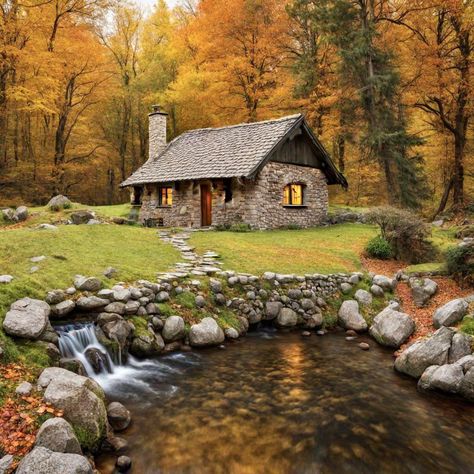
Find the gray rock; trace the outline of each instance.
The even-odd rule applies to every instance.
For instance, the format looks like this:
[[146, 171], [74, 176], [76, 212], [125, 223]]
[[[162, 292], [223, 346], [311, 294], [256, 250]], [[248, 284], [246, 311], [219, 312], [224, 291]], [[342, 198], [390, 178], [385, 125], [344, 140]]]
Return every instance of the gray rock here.
[[24, 381], [16, 388], [15, 393], [21, 396], [25, 396], [30, 394], [33, 388], [32, 384], [28, 382]]
[[70, 218], [72, 223], [75, 225], [87, 224], [90, 220], [94, 220], [95, 218], [95, 214], [89, 211], [83, 210], [79, 211], [78, 211], [71, 213]]
[[436, 328], [443, 326], [450, 326], [462, 320], [462, 319], [467, 313], [469, 305], [464, 299], [460, 298], [458, 299], [452, 300], [436, 310], [433, 316], [433, 323]]
[[75, 431], [83, 433], [83, 448], [93, 450], [99, 447], [106, 434], [107, 418], [104, 402], [104, 393], [100, 386], [93, 380], [73, 373], [61, 368], [51, 367], [44, 370], [38, 380], [38, 385], [46, 388], [44, 394], [44, 400], [55, 408], [63, 411], [65, 419], [71, 423]]
[[411, 317], [408, 314], [397, 311], [387, 307], [374, 318], [373, 324], [370, 328], [370, 334], [379, 344], [390, 347], [399, 348], [411, 335], [415, 329], [415, 324]]
[[156, 298], [156, 302], [160, 303], [168, 301], [170, 298], [169, 293], [165, 291], [161, 291], [157, 294]]
[[305, 311], [310, 311], [314, 309], [315, 309], [315, 305], [313, 301], [309, 298], [303, 298], [300, 303], [301, 304], [301, 308]]
[[209, 285], [212, 292], [216, 294], [222, 292], [222, 285], [221, 281], [213, 278], [212, 277], [209, 281]]
[[65, 292], [63, 290], [57, 289], [55, 290], [49, 291], [46, 296], [45, 300], [48, 304], [53, 305], [60, 303], [65, 300], [66, 296]]
[[416, 378], [420, 377], [427, 368], [432, 365], [445, 365], [448, 361], [448, 354], [451, 344], [454, 332], [446, 327], [442, 327], [435, 332], [431, 337], [418, 341], [406, 349], [395, 361], [395, 369], [401, 372]]
[[276, 274], [272, 272], [265, 272], [263, 275], [263, 279], [269, 281], [274, 280], [276, 278]]
[[44, 224], [40, 224], [38, 227], [39, 230], [46, 230], [57, 231], [58, 229], [58, 227], [54, 225], [46, 223], [42, 223]]
[[206, 301], [204, 297], [200, 295], [197, 295], [195, 298], [195, 303], [198, 308], [202, 308], [206, 305]]
[[118, 402], [111, 402], [107, 408], [107, 412], [108, 420], [114, 431], [122, 431], [126, 429], [130, 424], [131, 420], [131, 416], [129, 410], [125, 406]]
[[380, 287], [385, 291], [391, 291], [395, 289], [397, 282], [395, 279], [392, 279], [383, 275], [375, 275], [373, 278], [372, 283]]
[[362, 305], [369, 306], [372, 304], [373, 298], [371, 294], [365, 290], [361, 289], [358, 289], [355, 294], [354, 297], [358, 302], [358, 303]]
[[417, 307], [423, 307], [429, 300], [437, 291], [438, 287], [437, 283], [430, 279], [426, 278], [422, 279], [414, 278], [410, 278], [409, 282], [411, 288], [412, 296]]
[[446, 364], [438, 367], [437, 365], [428, 367], [423, 373], [418, 383], [418, 387], [423, 390], [433, 390], [437, 389], [446, 392], [453, 393], [457, 393], [459, 390], [464, 376], [463, 371], [461, 366], [456, 364]]
[[340, 284], [340, 288], [342, 293], [344, 294], [348, 294], [350, 293], [352, 289], [352, 285], [351, 285], [348, 283], [344, 282]]
[[180, 340], [185, 337], [185, 323], [183, 318], [179, 316], [175, 315], [169, 317], [165, 320], [164, 325], [162, 332], [163, 339], [167, 342], [171, 342]]
[[267, 301], [265, 305], [265, 319], [267, 320], [271, 320], [275, 319], [278, 315], [283, 306], [284, 305], [280, 302], [276, 301]]
[[97, 310], [103, 308], [109, 304], [109, 300], [107, 299], [100, 298], [96, 296], [87, 297], [83, 296], [76, 301], [76, 305], [78, 309], [85, 311], [92, 311]]
[[73, 311], [74, 311], [76, 305], [74, 301], [72, 300], [65, 300], [51, 307], [52, 316], [54, 316], [54, 318], [61, 318], [69, 314]]
[[103, 273], [106, 278], [111, 279], [115, 277], [118, 273], [118, 270], [113, 267], [107, 267], [104, 271]]
[[472, 351], [472, 339], [469, 335], [459, 332], [454, 334], [448, 356], [448, 362], [451, 364], [466, 356], [471, 355]]
[[77, 290], [82, 291], [87, 291], [94, 292], [99, 291], [102, 285], [101, 281], [97, 278], [93, 277], [86, 277], [79, 275], [74, 279], [74, 285]]
[[293, 310], [289, 308], [284, 307], [281, 308], [277, 317], [276, 324], [281, 327], [285, 328], [286, 327], [292, 327], [296, 326], [298, 322], [298, 318], [297, 313]]
[[75, 454], [53, 452], [43, 447], [35, 447], [21, 462], [16, 472], [18, 474], [92, 474], [93, 470], [87, 459], [81, 455]]
[[200, 323], [192, 325], [189, 332], [189, 337], [190, 345], [196, 347], [215, 345], [221, 344], [226, 339], [223, 331], [212, 317], [204, 317]]
[[216, 303], [217, 304], [223, 306], [227, 303], [225, 296], [221, 293], [216, 293], [214, 299]]
[[33, 263], [38, 263], [46, 259], [46, 256], [42, 255], [41, 256], [37, 256], [30, 258], [30, 261]]
[[6, 455], [1, 458], [0, 459], [0, 474], [5, 474], [6, 472], [10, 472], [11, 467], [14, 461], [14, 457], [11, 455]]
[[141, 333], [134, 337], [130, 346], [130, 353], [135, 356], [144, 358], [153, 356], [157, 355], [163, 351], [165, 347], [165, 344], [161, 335], [154, 333], [150, 331]]
[[322, 326], [323, 322], [323, 317], [321, 313], [316, 313], [314, 314], [309, 316], [304, 322], [304, 327], [307, 329], [314, 329], [314, 328]]
[[13, 209], [7, 208], [6, 209], [2, 209], [2, 214], [3, 218], [7, 221], [13, 221], [14, 219], [15, 212]]
[[231, 287], [232, 286], [236, 285], [240, 281], [238, 277], [234, 276], [228, 278], [228, 283]]
[[474, 355], [471, 354], [463, 357], [457, 360], [455, 363], [461, 366], [463, 370], [464, 374], [465, 373], [473, 367], [474, 367]]
[[384, 296], [384, 292], [383, 288], [377, 285], [373, 284], [370, 289], [371, 294], [377, 297], [382, 297]]
[[117, 314], [122, 315], [126, 314], [125, 313], [125, 304], [122, 302], [112, 302], [105, 306], [104, 311], [104, 312]]
[[8, 335], [29, 339], [35, 339], [39, 338], [46, 328], [49, 321], [50, 307], [46, 302], [29, 298], [24, 298], [15, 302], [11, 305], [11, 309], [7, 313], [3, 322], [3, 329]]
[[63, 209], [70, 208], [72, 205], [71, 201], [65, 196], [61, 195], [57, 195], [50, 199], [51, 200], [47, 203], [47, 207], [51, 210], [54, 211], [58, 211]]
[[14, 214], [14, 221], [19, 222], [25, 221], [28, 217], [28, 208], [25, 206], [21, 206], [17, 208]]
[[474, 367], [471, 367], [466, 373], [460, 385], [459, 392], [462, 396], [471, 401], [474, 401]]
[[301, 298], [302, 298], [302, 291], [298, 289], [294, 289], [294, 288], [288, 290], [288, 296], [290, 299], [297, 300]]
[[118, 288], [120, 289], [115, 289], [113, 292], [113, 299], [118, 302], [123, 302], [125, 303], [131, 299], [131, 293], [130, 289], [126, 288]]
[[78, 440], [70, 424], [65, 419], [57, 417], [49, 419], [42, 424], [37, 434], [35, 445], [43, 447], [55, 452], [62, 453], [83, 454]]
[[229, 327], [231, 328], [227, 328], [224, 330], [225, 336], [229, 339], [238, 339], [239, 337], [239, 333], [235, 328]]
[[14, 278], [13, 276], [9, 275], [0, 275], [0, 284], [7, 284], [11, 283]]
[[338, 321], [341, 326], [346, 329], [351, 329], [355, 331], [367, 331], [367, 324], [365, 320], [359, 311], [359, 305], [357, 301], [353, 300], [348, 300], [343, 302], [339, 310], [338, 315]]
[[139, 302], [134, 300], [129, 300], [125, 305], [125, 314], [128, 315], [132, 315], [137, 313], [140, 307], [140, 303]]
[[109, 321], [102, 325], [101, 328], [107, 338], [118, 343], [121, 349], [124, 349], [127, 345], [132, 335], [132, 329], [129, 323], [120, 317], [115, 320]]
[[116, 467], [118, 471], [119, 472], [127, 472], [131, 467], [132, 463], [131, 459], [127, 456], [122, 455], [117, 458], [116, 463]]

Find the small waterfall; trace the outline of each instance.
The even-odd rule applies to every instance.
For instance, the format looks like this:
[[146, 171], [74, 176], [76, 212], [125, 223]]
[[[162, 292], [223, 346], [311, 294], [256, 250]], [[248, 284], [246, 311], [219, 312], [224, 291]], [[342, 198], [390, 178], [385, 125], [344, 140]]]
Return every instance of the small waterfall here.
[[98, 341], [94, 323], [77, 323], [55, 328], [59, 336], [59, 346], [62, 357], [66, 358], [75, 359], [81, 362], [88, 376], [93, 377], [99, 374], [112, 374], [116, 366], [121, 365], [121, 355], [119, 349], [117, 354], [110, 354], [106, 347]]

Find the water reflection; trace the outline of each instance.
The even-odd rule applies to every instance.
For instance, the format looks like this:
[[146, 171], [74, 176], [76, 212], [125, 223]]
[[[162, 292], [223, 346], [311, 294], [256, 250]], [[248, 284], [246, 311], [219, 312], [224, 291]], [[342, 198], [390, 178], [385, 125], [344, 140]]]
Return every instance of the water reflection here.
[[[473, 473], [474, 426], [472, 406], [440, 396], [423, 396], [417, 393], [415, 383], [393, 373], [391, 354], [377, 347], [368, 352], [360, 351], [354, 342], [347, 342], [341, 334], [304, 339], [297, 334], [279, 334], [264, 332], [229, 346], [224, 350], [212, 349], [199, 352], [170, 355], [134, 368], [135, 374], [128, 384], [108, 384], [109, 397], [125, 402], [132, 411], [133, 423], [124, 436], [130, 442], [130, 452], [136, 473], [390, 473]], [[113, 462], [104, 456], [99, 461], [99, 468], [111, 473]]]

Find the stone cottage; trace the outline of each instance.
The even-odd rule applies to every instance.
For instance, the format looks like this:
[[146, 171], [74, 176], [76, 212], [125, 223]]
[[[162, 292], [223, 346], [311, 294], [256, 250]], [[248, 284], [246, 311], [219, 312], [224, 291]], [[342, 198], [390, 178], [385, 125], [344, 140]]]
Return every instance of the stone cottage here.
[[293, 225], [304, 227], [315, 226], [325, 221], [328, 208], [328, 185], [338, 184], [347, 188], [346, 179], [337, 169], [327, 152], [312, 132], [303, 115], [299, 114], [273, 120], [215, 128], [198, 129], [186, 132], [167, 144], [166, 137], [166, 114], [156, 105], [149, 117], [149, 160], [122, 183], [120, 187], [130, 187], [132, 205], [139, 207], [139, 221], [149, 226], [203, 227], [239, 223], [246, 223], [257, 229], [267, 229]]

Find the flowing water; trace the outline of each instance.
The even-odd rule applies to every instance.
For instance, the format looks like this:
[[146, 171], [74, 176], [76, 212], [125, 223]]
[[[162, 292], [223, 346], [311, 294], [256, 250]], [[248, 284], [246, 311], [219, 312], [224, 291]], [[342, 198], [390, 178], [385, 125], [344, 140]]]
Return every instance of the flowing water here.
[[[394, 373], [392, 353], [372, 343], [370, 352], [361, 351], [354, 341], [346, 341], [343, 333], [303, 338], [297, 333], [261, 331], [249, 335], [237, 343], [228, 344], [224, 350], [210, 349], [187, 353], [176, 353], [141, 362], [132, 359], [124, 366], [114, 366], [112, 371], [93, 376], [104, 386], [109, 398], [123, 402], [132, 412], [133, 423], [121, 436], [127, 439], [135, 473], [253, 473], [414, 473], [474, 473], [474, 407], [459, 400], [435, 394], [424, 395], [417, 392], [415, 381]], [[98, 458], [98, 468], [105, 473], [113, 472], [114, 457], [104, 454]]]

